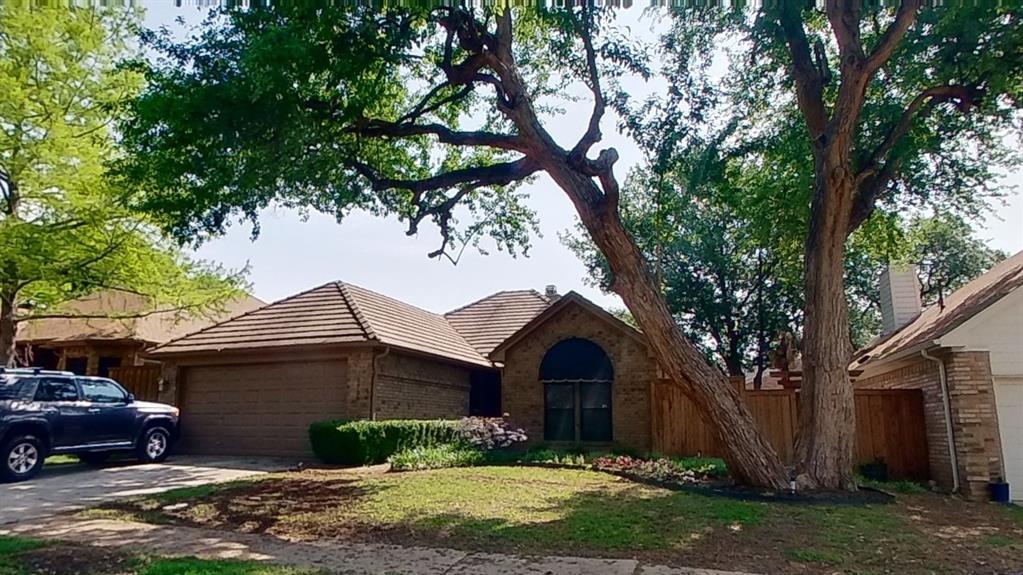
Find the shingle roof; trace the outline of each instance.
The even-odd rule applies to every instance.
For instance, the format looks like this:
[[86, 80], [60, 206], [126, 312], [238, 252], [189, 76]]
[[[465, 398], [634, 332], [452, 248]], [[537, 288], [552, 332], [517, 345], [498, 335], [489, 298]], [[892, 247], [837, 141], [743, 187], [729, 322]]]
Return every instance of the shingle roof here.
[[534, 290], [519, 290], [515, 291], [502, 291], [447, 313], [444, 317], [481, 355], [487, 355], [505, 340], [550, 306], [550, 300]]
[[941, 338], [1009, 293], [1023, 285], [1023, 250], [996, 265], [990, 270], [945, 298], [943, 307], [935, 304], [927, 308], [916, 319], [897, 331], [873, 343], [856, 353], [857, 360], [851, 367], [856, 368], [891, 357], [902, 351]]
[[167, 343], [154, 349], [152, 355], [174, 354], [256, 348], [285, 347], [307, 345], [354, 343], [367, 341], [369, 337], [365, 327], [359, 322], [337, 283], [329, 283], [278, 301]]
[[54, 310], [74, 315], [106, 315], [110, 317], [76, 317], [31, 319], [19, 322], [17, 340], [22, 343], [45, 344], [58, 344], [97, 340], [111, 341], [126, 340], [157, 344], [166, 342], [228, 318], [264, 306], [264, 302], [245, 294], [226, 302], [222, 309], [211, 317], [184, 314], [169, 308], [163, 309], [158, 306], [154, 309], [153, 301], [145, 296], [110, 288], [63, 304]]
[[491, 362], [478, 353], [442, 316], [352, 284], [339, 284], [371, 330], [377, 340], [385, 344], [475, 364], [490, 366]]
[[152, 355], [180, 354], [240, 349], [255, 349], [300, 346], [362, 343], [371, 341], [472, 364], [490, 366], [491, 362], [482, 356], [441, 316], [355, 285], [339, 282], [332, 282], [287, 298], [170, 342], [153, 350]]

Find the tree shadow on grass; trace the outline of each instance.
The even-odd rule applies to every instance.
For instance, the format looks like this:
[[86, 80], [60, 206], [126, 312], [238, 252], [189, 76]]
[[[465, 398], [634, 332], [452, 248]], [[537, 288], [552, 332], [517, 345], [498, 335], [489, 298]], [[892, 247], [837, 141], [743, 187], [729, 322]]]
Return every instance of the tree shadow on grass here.
[[248, 533], [276, 532], [282, 524], [306, 516], [317, 516], [327, 511], [350, 509], [374, 490], [363, 485], [355, 478], [324, 480], [283, 477], [238, 482], [231, 484], [206, 486], [202, 489], [186, 490], [104, 504], [99, 509], [125, 513], [128, 519], [135, 517], [146, 522], [226, 529]]
[[523, 508], [515, 518], [486, 516], [473, 512], [456, 510], [428, 511], [413, 509], [391, 526], [393, 530], [404, 531], [411, 540], [404, 542], [462, 548], [505, 551], [511, 548], [519, 552], [557, 554], [606, 555], [613, 552], [680, 549], [697, 544], [700, 540], [717, 532], [740, 530], [758, 523], [766, 509], [765, 504], [706, 497], [683, 493], [653, 492], [646, 488], [636, 487], [613, 492], [599, 489], [581, 491], [562, 498], [552, 498], [540, 504]]

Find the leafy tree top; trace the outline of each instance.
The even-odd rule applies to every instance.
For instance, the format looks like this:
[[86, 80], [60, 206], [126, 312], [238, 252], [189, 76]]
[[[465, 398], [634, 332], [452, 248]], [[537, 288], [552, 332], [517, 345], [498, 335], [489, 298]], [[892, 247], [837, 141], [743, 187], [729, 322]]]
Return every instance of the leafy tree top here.
[[120, 155], [111, 121], [121, 102], [135, 96], [142, 87], [142, 75], [119, 64], [132, 53], [131, 41], [138, 29], [138, 12], [120, 9], [33, 6], [23, 2], [0, 3], [0, 132], [0, 331], [5, 362], [15, 322], [25, 319], [52, 316], [61, 303], [102, 289], [119, 289], [145, 295], [160, 307], [199, 313], [210, 311], [237, 293], [242, 277], [186, 257], [164, 238], [157, 227], [145, 217], [129, 210], [124, 192], [109, 181], [106, 164]]

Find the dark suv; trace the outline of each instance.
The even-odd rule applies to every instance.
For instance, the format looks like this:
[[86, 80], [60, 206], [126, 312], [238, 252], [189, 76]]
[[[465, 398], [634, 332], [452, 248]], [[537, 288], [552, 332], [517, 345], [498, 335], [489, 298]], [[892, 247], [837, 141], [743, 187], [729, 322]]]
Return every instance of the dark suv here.
[[51, 454], [75, 454], [85, 463], [100, 463], [116, 452], [133, 452], [143, 462], [159, 462], [164, 460], [178, 435], [178, 409], [169, 405], [138, 401], [114, 381], [106, 378], [78, 376], [68, 372], [33, 369], [0, 369], [0, 479], [18, 481], [32, 478], [42, 469], [44, 458]]

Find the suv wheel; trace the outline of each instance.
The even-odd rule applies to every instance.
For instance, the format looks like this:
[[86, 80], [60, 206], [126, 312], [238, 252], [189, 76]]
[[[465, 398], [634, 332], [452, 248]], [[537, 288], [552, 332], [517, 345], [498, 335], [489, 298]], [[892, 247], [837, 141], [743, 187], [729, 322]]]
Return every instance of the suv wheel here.
[[138, 457], [142, 462], [151, 463], [161, 462], [165, 460], [169, 454], [170, 444], [170, 434], [167, 429], [160, 427], [151, 427], [144, 432], [138, 446]]
[[16, 436], [6, 443], [0, 451], [0, 478], [11, 481], [22, 481], [30, 479], [40, 472], [45, 458], [42, 442], [33, 435]]

